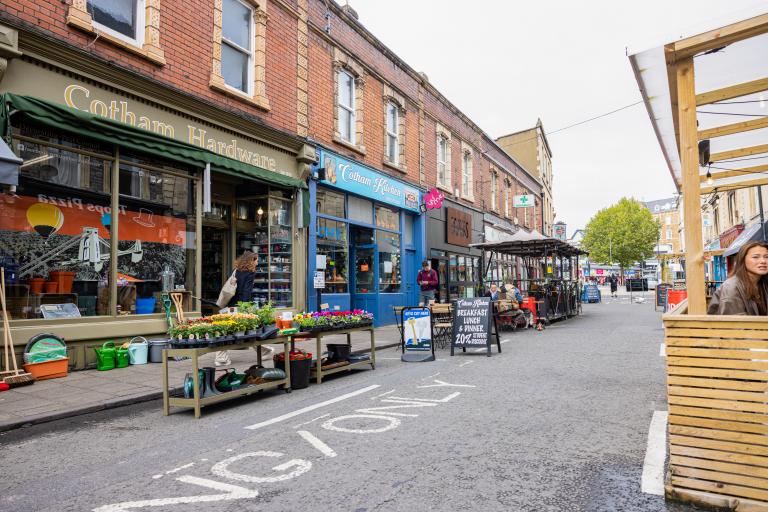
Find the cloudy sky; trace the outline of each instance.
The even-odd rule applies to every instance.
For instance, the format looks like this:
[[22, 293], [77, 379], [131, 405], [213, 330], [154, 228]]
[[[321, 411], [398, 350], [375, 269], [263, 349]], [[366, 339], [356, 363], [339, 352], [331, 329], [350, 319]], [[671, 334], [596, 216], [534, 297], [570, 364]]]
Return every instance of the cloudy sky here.
[[[768, 0], [737, 0], [547, 1], [528, 2], [496, 0], [451, 1], [427, 0], [349, 0], [349, 4], [358, 12], [361, 22], [414, 69], [425, 72], [435, 87], [493, 137], [531, 127], [540, 117], [547, 132], [635, 103], [642, 99], [625, 52], [634, 53], [768, 10]], [[596, 211], [626, 195], [642, 200], [661, 199], [676, 192], [642, 103], [607, 117], [551, 135], [549, 140], [553, 153], [554, 201], [558, 219], [567, 223], [569, 237], [573, 230], [584, 226]]]

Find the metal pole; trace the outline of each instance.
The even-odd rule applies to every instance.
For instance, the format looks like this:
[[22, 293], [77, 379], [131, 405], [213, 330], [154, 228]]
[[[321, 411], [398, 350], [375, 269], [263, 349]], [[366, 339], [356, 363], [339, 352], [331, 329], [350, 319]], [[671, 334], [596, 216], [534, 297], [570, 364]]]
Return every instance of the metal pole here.
[[762, 236], [762, 241], [766, 241], [766, 235], [764, 215], [763, 205], [762, 198], [762, 186], [758, 186], [757, 189], [758, 201], [760, 213], [761, 232]]

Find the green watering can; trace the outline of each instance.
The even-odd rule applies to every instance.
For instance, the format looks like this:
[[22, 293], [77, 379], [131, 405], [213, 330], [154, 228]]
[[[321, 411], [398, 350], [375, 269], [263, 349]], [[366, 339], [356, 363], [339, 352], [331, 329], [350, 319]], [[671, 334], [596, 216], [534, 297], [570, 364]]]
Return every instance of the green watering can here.
[[116, 368], [125, 368], [129, 366], [130, 362], [130, 353], [128, 347], [123, 348], [122, 346], [118, 346], [115, 348], [116, 358]]
[[97, 369], [100, 371], [105, 371], [114, 369], [116, 364], [116, 358], [117, 356], [114, 342], [108, 341], [103, 344], [101, 348], [94, 347], [97, 358]]

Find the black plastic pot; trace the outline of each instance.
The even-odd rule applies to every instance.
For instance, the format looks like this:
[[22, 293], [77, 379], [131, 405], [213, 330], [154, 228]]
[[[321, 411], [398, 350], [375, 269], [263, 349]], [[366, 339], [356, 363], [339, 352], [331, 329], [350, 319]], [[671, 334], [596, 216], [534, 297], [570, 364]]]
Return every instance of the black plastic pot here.
[[[291, 383], [291, 389], [303, 389], [309, 387], [310, 371], [312, 360], [310, 359], [305, 359], [303, 360], [298, 360], [290, 361], [290, 369], [291, 375], [290, 379]], [[285, 366], [284, 361], [274, 361], [275, 367], [285, 371]]]

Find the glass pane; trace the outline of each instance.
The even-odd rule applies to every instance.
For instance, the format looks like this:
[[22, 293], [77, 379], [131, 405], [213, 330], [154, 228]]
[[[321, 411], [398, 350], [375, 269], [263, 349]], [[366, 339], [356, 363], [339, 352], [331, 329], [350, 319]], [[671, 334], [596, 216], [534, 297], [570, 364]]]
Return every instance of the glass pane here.
[[374, 279], [374, 248], [357, 248], [355, 252], [355, 289], [356, 293], [371, 293], [375, 292], [373, 279]]
[[[23, 168], [15, 195], [0, 193], [0, 265], [6, 269], [7, 307], [11, 319], [41, 318], [40, 305], [74, 303], [82, 316], [111, 315], [109, 287], [110, 255], [111, 197], [101, 190], [104, 180], [108, 182], [110, 163], [90, 156], [87, 165], [80, 155], [39, 145], [31, 145], [17, 141], [15, 146], [16, 154], [26, 161], [42, 156], [56, 155], [44, 163]], [[56, 166], [65, 162], [73, 172], [62, 184], [60, 178], [66, 173], [56, 174], [57, 166], [46, 167], [51, 161]], [[85, 178], [88, 172], [99, 175], [99, 186], [91, 186], [93, 182]]]
[[371, 201], [350, 195], [348, 198], [349, 219], [368, 224], [373, 224], [373, 204]]
[[383, 231], [377, 231], [377, 245], [379, 253], [379, 288], [381, 292], [396, 293], [400, 291], [400, 239], [399, 235]]
[[347, 282], [348, 276], [347, 272], [348, 256], [347, 223], [319, 218], [317, 228], [317, 255], [326, 255], [325, 284], [324, 293], [346, 293], [348, 289]]
[[398, 111], [397, 106], [392, 103], [388, 103], [387, 108], [387, 131], [393, 134], [397, 134], [398, 130]]
[[111, 173], [112, 161], [80, 154], [31, 142], [17, 141], [15, 148], [16, 152], [24, 161], [24, 166], [21, 170], [21, 174], [35, 180], [70, 188], [88, 190], [93, 192], [109, 194], [111, 189]]
[[338, 81], [339, 94], [338, 103], [352, 109], [352, 104], [354, 92], [354, 80], [352, 76], [344, 71], [340, 71]]
[[396, 164], [398, 162], [399, 156], [398, 140], [396, 136], [391, 135], [387, 135], [387, 154], [390, 161], [391, 162]]
[[[159, 313], [163, 312], [161, 297], [163, 290], [163, 275], [168, 280], [167, 285], [173, 290], [185, 291], [184, 302], [185, 310], [192, 310], [195, 276], [196, 227], [195, 222], [195, 187], [192, 179], [145, 169], [131, 165], [131, 160], [140, 160], [126, 155], [120, 165], [120, 203], [118, 257], [118, 304], [123, 314], [138, 314]], [[180, 173], [185, 173], [186, 169], [175, 169]]]
[[399, 218], [399, 211], [382, 206], [376, 206], [376, 226], [379, 227], [396, 231], [400, 231]]
[[88, 0], [87, 5], [88, 11], [91, 15], [94, 21], [115, 31], [134, 39], [136, 38], [136, 0]]
[[455, 254], [449, 254], [449, 281], [453, 282], [457, 281], [457, 269], [456, 267], [457, 263]]
[[414, 220], [412, 215], [406, 214], [404, 221], [404, 234], [403, 232], [404, 240], [404, 244], [409, 245], [414, 245], [413, 226], [413, 222]]
[[247, 93], [248, 87], [248, 82], [249, 56], [224, 43], [222, 46], [222, 75], [226, 84]]
[[231, 41], [241, 47], [247, 50], [251, 50], [251, 39], [250, 35], [251, 17], [251, 10], [242, 3], [237, 0], [224, 0], [223, 5], [223, 37]]
[[318, 187], [316, 197], [317, 205], [317, 212], [321, 214], [328, 215], [341, 218], [345, 218], [344, 201], [344, 194], [333, 192], [329, 190]]
[[352, 139], [352, 113], [339, 105], [338, 109], [339, 127], [339, 132], [342, 139], [351, 143]]
[[292, 273], [292, 215], [291, 201], [270, 198], [269, 205], [270, 227], [269, 225], [270, 247], [269, 269], [270, 287], [270, 299], [275, 307], [289, 307], [293, 306], [291, 281]]

